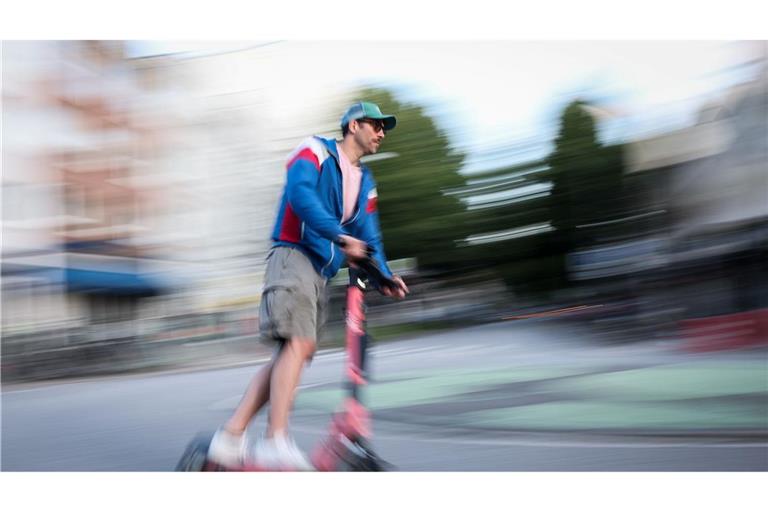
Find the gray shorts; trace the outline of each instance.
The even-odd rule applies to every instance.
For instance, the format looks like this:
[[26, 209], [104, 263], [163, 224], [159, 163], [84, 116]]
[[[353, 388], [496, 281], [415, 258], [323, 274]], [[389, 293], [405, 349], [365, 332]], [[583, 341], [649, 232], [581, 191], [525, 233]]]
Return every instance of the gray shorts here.
[[311, 338], [317, 342], [327, 318], [328, 299], [326, 285], [326, 279], [317, 273], [307, 256], [297, 249], [288, 247], [276, 247], [269, 253], [260, 307], [260, 336], [262, 341], [271, 346], [281, 346], [286, 341], [293, 337]]

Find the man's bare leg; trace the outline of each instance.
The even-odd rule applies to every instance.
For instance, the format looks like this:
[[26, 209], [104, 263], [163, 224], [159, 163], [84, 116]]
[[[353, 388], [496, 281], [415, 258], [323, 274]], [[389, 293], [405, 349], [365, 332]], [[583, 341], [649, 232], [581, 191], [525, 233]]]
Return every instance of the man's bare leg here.
[[271, 437], [276, 433], [287, 433], [288, 420], [296, 389], [298, 385], [304, 364], [309, 360], [314, 353], [316, 348], [315, 339], [294, 337], [285, 344], [274, 364], [271, 375], [270, 390], [270, 411], [266, 436]]
[[247, 428], [252, 419], [267, 402], [270, 396], [270, 383], [273, 370], [277, 357], [275, 357], [254, 376], [238, 406], [229, 420], [225, 423], [224, 428], [230, 433], [238, 435], [243, 433]]

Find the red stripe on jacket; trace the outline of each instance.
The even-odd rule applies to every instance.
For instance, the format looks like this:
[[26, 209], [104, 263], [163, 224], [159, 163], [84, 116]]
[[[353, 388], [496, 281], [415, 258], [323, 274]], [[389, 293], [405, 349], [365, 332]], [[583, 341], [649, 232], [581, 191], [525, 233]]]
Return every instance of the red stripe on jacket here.
[[288, 170], [296, 161], [300, 159], [304, 159], [310, 161], [315, 167], [319, 172], [320, 168], [320, 164], [319, 160], [317, 156], [309, 147], [303, 149], [299, 152], [291, 159], [287, 165]]
[[[290, 204], [287, 204], [284, 216], [282, 222], [279, 235], [279, 239], [287, 242], [298, 243], [301, 239], [301, 222], [299, 218], [293, 210]], [[308, 146], [297, 153], [289, 162], [286, 167], [288, 171], [295, 162], [301, 159], [310, 161], [319, 172], [320, 168], [319, 160], [316, 154]]]
[[281, 240], [294, 243], [300, 242], [301, 236], [301, 222], [299, 218], [293, 210], [290, 204], [287, 204], [281, 227], [279, 238]]

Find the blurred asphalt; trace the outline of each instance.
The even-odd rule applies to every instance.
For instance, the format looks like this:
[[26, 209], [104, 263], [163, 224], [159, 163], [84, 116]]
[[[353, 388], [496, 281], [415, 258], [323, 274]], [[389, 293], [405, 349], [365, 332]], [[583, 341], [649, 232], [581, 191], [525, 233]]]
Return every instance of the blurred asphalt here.
[[[490, 325], [420, 337], [419, 344], [389, 343], [373, 351], [374, 369], [366, 399], [378, 419], [456, 429], [547, 432], [592, 432], [646, 435], [723, 435], [761, 439], [768, 437], [768, 350], [760, 349], [692, 354], [682, 350], [680, 341], [672, 339], [609, 346], [594, 340], [589, 330], [540, 320]], [[330, 411], [342, 395], [334, 383], [308, 390], [299, 395], [297, 407]]]
[[[680, 350], [680, 341], [671, 339], [608, 346], [579, 325], [541, 320], [523, 320], [452, 330], [374, 345], [370, 353], [370, 384], [363, 397], [373, 411], [376, 446], [382, 455], [403, 470], [612, 470], [768, 470], [768, 353], [763, 349], [693, 354]], [[68, 381], [4, 386], [2, 406], [3, 470], [170, 470], [195, 432], [214, 430], [236, 406], [250, 377], [269, 356], [264, 353], [252, 359], [210, 359], [208, 367]], [[307, 449], [323, 434], [330, 413], [340, 404], [344, 352], [321, 349], [303, 377], [292, 422], [299, 445]], [[264, 414], [254, 421], [253, 431], [263, 427]]]
[[[409, 339], [378, 344], [371, 350], [372, 376], [365, 397], [379, 419], [457, 429], [532, 431], [589, 431], [624, 434], [716, 435], [720, 433], [757, 438], [768, 438], [768, 350], [764, 348], [703, 353], [688, 353], [679, 339], [661, 339], [610, 345], [584, 325], [546, 320], [523, 320], [415, 336]], [[205, 344], [176, 371], [260, 364], [271, 354], [253, 341], [213, 342], [204, 356]], [[297, 408], [330, 413], [343, 397], [336, 378], [299, 394]], [[335, 363], [341, 375], [342, 349], [321, 349], [314, 362]], [[227, 353], [227, 346], [238, 349]]]

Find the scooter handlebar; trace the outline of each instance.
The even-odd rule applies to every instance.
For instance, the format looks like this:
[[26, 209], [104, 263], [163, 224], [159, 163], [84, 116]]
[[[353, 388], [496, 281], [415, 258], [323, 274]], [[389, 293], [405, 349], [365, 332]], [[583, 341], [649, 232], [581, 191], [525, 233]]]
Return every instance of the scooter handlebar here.
[[[395, 289], [398, 287], [397, 283], [392, 279], [384, 275], [377, 263], [372, 257], [373, 250], [370, 246], [366, 248], [367, 256], [361, 259], [347, 259], [353, 264], [359, 268], [373, 286], [380, 290], [384, 287]], [[336, 242], [342, 248], [348, 244], [342, 239], [337, 239]]]
[[387, 287], [391, 289], [396, 289], [398, 286], [394, 280], [384, 275], [374, 259], [369, 256], [367, 258], [356, 260], [352, 260], [351, 263], [357, 266], [367, 277], [369, 282], [380, 291], [382, 288]]

